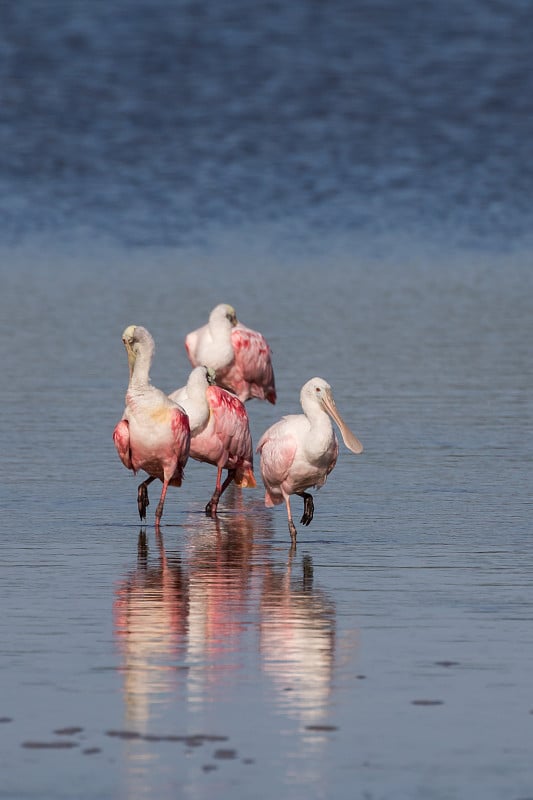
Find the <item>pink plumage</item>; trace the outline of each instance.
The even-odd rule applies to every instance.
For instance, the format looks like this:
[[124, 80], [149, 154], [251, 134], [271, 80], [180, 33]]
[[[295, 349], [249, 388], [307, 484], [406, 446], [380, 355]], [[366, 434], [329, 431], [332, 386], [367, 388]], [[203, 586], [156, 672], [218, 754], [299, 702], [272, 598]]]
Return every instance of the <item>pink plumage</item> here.
[[270, 348], [264, 336], [260, 333], [238, 322], [234, 309], [227, 304], [220, 304], [212, 310], [207, 324], [188, 334], [185, 340], [185, 347], [192, 366], [207, 366], [216, 372], [216, 384], [237, 395], [242, 402], [252, 398], [264, 399], [274, 404], [276, 400], [275, 381]]
[[[238, 487], [255, 487], [256, 483], [253, 471], [253, 449], [248, 417], [244, 404], [234, 395], [220, 387], [209, 384], [214, 378], [213, 372], [205, 367], [197, 367], [191, 372], [186, 386], [173, 392], [169, 397], [181, 405], [189, 416], [191, 431], [190, 456], [199, 461], [214, 464], [217, 468], [217, 479], [215, 491], [206, 507], [206, 513], [215, 516], [220, 497], [233, 480]], [[222, 484], [222, 469], [227, 469], [227, 477]]]
[[146, 509], [149, 504], [147, 487], [155, 479], [161, 480], [163, 484], [160, 500], [156, 509], [156, 526], [161, 519], [168, 485], [181, 486], [184, 468], [188, 458], [190, 443], [190, 430], [188, 417], [181, 407], [167, 397], [165, 393], [150, 384], [149, 371], [154, 349], [153, 339], [148, 331], [140, 326], [129, 326], [124, 332], [122, 339], [126, 349], [130, 370], [130, 379], [126, 395], [126, 405], [123, 416], [114, 429], [113, 440], [122, 463], [136, 474], [140, 468], [150, 476], [138, 487], [138, 508], [141, 519], [146, 518]]
[[265, 487], [265, 506], [273, 506], [285, 502], [291, 539], [296, 540], [296, 529], [293, 522], [290, 501], [291, 495], [299, 495], [304, 501], [304, 512], [300, 522], [309, 526], [314, 514], [314, 503], [312, 495], [305, 490], [323, 486], [336, 463], [339, 449], [337, 439], [330, 420], [330, 415], [339, 427], [345, 445], [354, 453], [361, 453], [364, 447], [348, 427], [337, 410], [329, 384], [321, 378], [313, 378], [303, 386], [300, 395], [303, 414], [286, 416], [269, 428], [260, 439], [257, 448], [261, 455], [260, 469]]

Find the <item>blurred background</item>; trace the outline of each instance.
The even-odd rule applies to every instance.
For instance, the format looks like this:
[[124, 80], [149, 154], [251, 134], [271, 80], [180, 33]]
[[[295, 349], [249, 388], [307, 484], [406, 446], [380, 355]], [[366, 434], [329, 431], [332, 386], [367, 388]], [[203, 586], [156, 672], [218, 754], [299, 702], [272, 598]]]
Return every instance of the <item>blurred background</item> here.
[[31, 234], [106, 236], [123, 244], [175, 246], [207, 239], [214, 228], [274, 225], [292, 239], [357, 233], [364, 241], [397, 231], [416, 238], [441, 235], [447, 242], [511, 248], [531, 232], [533, 92], [530, 51], [533, 10], [526, 0], [474, 0], [470, 2], [427, 0], [300, 0], [294, 3], [236, 0], [117, 0], [111, 3], [88, 3], [83, 0], [30, 0], [0, 4], [0, 231], [4, 241], [17, 242]]

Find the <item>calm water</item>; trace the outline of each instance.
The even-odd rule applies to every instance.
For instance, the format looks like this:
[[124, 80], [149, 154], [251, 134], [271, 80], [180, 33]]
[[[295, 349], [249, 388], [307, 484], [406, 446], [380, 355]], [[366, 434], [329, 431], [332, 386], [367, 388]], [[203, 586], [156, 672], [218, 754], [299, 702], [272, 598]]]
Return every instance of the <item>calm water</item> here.
[[[532, 84], [530, 57], [532, 13], [528, 2], [341, 2], [134, 2], [110, 4], [29, 0], [0, 6], [0, 182], [2, 385], [0, 506], [4, 520], [0, 565], [0, 799], [188, 798], [384, 800], [523, 800], [533, 797], [533, 628], [531, 296]], [[366, 446], [359, 458], [342, 448], [336, 469], [316, 498], [316, 516], [292, 552], [283, 508], [264, 509], [261, 490], [229, 493], [215, 522], [201, 512], [214, 487], [215, 469], [189, 462], [185, 485], [168, 494], [161, 536], [154, 534], [152, 503], [146, 528], [139, 529], [135, 499], [137, 480], [122, 467], [110, 437], [122, 411], [128, 371], [120, 334], [128, 323], [148, 326], [157, 345], [151, 380], [170, 392], [189, 374], [182, 339], [220, 301], [232, 302], [244, 322], [264, 332], [273, 347], [279, 404], [248, 403], [254, 441], [281, 414], [297, 411], [299, 387], [314, 374], [331, 381], [340, 411]]]

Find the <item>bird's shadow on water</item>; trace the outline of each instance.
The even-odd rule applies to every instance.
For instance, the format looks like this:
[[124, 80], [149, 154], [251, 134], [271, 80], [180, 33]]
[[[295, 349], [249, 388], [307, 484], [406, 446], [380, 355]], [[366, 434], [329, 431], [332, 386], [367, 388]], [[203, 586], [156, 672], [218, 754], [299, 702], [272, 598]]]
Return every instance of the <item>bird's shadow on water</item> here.
[[[279, 704], [288, 713], [312, 722], [323, 719], [327, 712], [335, 654], [336, 615], [334, 602], [316, 585], [312, 558], [308, 553], [299, 558], [295, 547], [289, 544], [284, 556], [276, 546], [269, 513], [251, 514], [237, 503], [231, 510], [214, 518], [195, 513], [189, 514], [183, 524], [179, 547], [166, 548], [162, 528], [156, 530], [154, 545], [144, 525], [138, 535], [136, 565], [116, 586], [113, 609], [115, 641], [120, 653], [125, 716], [129, 726], [147, 727], [154, 707], [166, 693], [170, 701], [178, 695], [190, 704], [215, 700], [228, 690], [229, 674], [237, 684], [242, 665], [255, 658], [258, 675], [274, 687]], [[235, 669], [228, 672], [228, 658]]]

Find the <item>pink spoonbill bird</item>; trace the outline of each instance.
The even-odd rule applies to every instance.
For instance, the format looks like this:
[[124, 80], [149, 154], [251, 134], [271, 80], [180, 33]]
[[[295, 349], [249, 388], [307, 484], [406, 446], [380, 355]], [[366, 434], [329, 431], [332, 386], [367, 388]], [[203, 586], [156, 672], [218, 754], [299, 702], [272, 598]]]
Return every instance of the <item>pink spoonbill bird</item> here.
[[[238, 487], [255, 487], [256, 483], [253, 471], [253, 449], [248, 417], [244, 404], [233, 394], [214, 384], [214, 371], [204, 366], [200, 366], [193, 369], [189, 376], [186, 386], [173, 392], [169, 397], [179, 403], [185, 410], [189, 418], [191, 433], [190, 456], [198, 461], [210, 463], [217, 467], [216, 488], [205, 509], [207, 515], [215, 516], [220, 497], [233, 480]], [[227, 469], [227, 476], [222, 484], [222, 470]]]
[[190, 443], [190, 429], [188, 417], [184, 410], [163, 392], [150, 383], [149, 373], [155, 346], [151, 335], [144, 327], [131, 325], [125, 329], [122, 339], [127, 353], [130, 375], [126, 398], [126, 405], [123, 416], [114, 429], [113, 440], [122, 463], [136, 474], [140, 468], [150, 476], [139, 485], [137, 501], [141, 520], [146, 519], [146, 509], [149, 504], [147, 486], [157, 478], [163, 482], [160, 499], [155, 513], [156, 527], [159, 527], [168, 486], [181, 486], [184, 467], [188, 459]]
[[271, 506], [285, 503], [288, 517], [288, 525], [293, 543], [296, 538], [296, 529], [291, 515], [290, 496], [296, 494], [304, 499], [304, 512], [300, 522], [307, 527], [313, 518], [314, 510], [313, 496], [305, 490], [312, 487], [321, 488], [336, 464], [338, 453], [338, 442], [330, 418], [337, 423], [346, 447], [357, 455], [363, 451], [363, 445], [350, 430], [337, 410], [330, 385], [322, 378], [314, 377], [301, 388], [300, 401], [304, 414], [286, 416], [269, 428], [260, 439], [256, 450], [260, 453], [260, 467], [265, 489], [265, 506]]
[[237, 395], [242, 402], [252, 398], [266, 399], [273, 404], [277, 401], [270, 347], [262, 334], [247, 327], [238, 321], [234, 308], [226, 304], [219, 304], [211, 312], [207, 324], [188, 334], [185, 340], [186, 351], [193, 367], [204, 365], [216, 371], [216, 384]]

